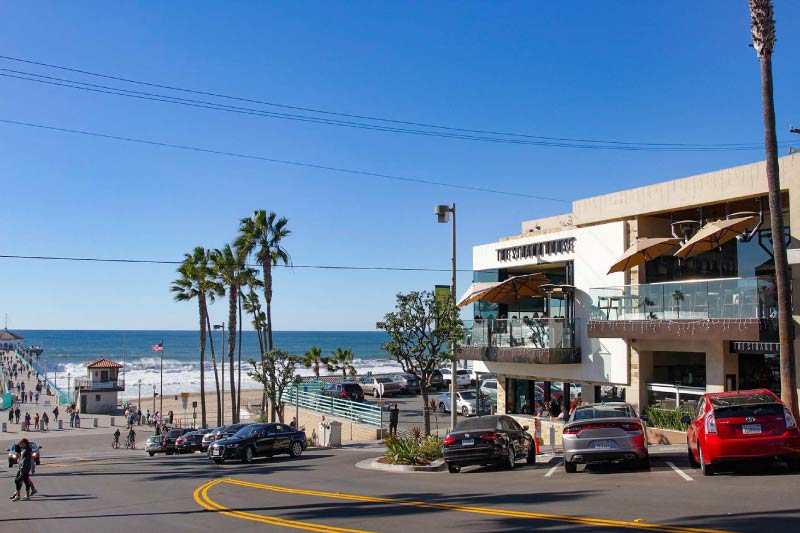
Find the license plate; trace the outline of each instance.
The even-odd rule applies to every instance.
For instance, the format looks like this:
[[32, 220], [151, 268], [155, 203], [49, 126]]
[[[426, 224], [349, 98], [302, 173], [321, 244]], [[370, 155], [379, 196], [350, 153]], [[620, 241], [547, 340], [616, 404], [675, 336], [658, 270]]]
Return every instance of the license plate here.
[[761, 425], [759, 424], [752, 424], [750, 425], [743, 425], [742, 428], [742, 433], [745, 434], [758, 434], [762, 432]]
[[594, 441], [591, 445], [592, 448], [608, 449], [612, 448], [612, 441]]
[[461, 441], [462, 446], [473, 446], [474, 444], [474, 439], [465, 439]]
[[219, 448], [215, 448], [212, 452], [212, 455], [217, 456], [219, 456], [221, 454], [221, 450]]

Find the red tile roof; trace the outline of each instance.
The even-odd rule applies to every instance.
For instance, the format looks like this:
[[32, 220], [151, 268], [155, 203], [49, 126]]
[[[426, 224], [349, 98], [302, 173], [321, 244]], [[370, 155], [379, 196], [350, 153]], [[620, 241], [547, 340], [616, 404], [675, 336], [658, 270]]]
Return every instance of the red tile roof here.
[[18, 340], [22, 340], [24, 338], [6, 329], [4, 331], [0, 332], [0, 341]]
[[102, 357], [88, 363], [84, 363], [84, 366], [88, 368], [122, 368], [123, 364], [111, 361]]

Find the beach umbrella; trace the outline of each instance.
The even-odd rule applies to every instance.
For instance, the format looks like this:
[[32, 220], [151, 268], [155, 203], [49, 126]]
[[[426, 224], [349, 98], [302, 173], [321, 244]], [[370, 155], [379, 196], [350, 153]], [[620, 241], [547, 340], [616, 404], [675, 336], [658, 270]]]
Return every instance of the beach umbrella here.
[[691, 257], [716, 248], [740, 235], [755, 224], [755, 217], [751, 216], [720, 220], [709, 223], [704, 226], [674, 254], [676, 257], [685, 258]]
[[681, 239], [670, 237], [659, 237], [655, 238], [640, 238], [631, 246], [624, 253], [609, 269], [608, 274], [625, 271], [635, 266], [641, 265], [658, 257], [674, 250], [680, 243]]
[[487, 290], [499, 284], [501, 282], [473, 282], [457, 303], [457, 307], [463, 307], [480, 299], [480, 295]]
[[496, 283], [492, 286], [485, 289], [474, 294], [469, 298], [462, 298], [458, 305], [462, 307], [474, 301], [479, 300], [494, 303], [501, 303], [505, 304], [518, 303], [520, 298], [528, 296], [541, 295], [542, 291], [540, 289], [542, 285], [549, 283], [549, 279], [543, 273], [531, 273], [512, 277], [502, 282]]

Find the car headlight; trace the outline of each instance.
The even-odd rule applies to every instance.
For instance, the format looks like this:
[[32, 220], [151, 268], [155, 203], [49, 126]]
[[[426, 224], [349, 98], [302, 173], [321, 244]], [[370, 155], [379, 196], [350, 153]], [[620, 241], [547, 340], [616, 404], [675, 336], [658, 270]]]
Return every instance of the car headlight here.
[[10, 459], [15, 460], [17, 459], [17, 456], [16, 455], [12, 455], [11, 454]]
[[34, 457], [38, 456], [38, 453], [37, 452], [33, 452], [32, 455], [32, 457]]

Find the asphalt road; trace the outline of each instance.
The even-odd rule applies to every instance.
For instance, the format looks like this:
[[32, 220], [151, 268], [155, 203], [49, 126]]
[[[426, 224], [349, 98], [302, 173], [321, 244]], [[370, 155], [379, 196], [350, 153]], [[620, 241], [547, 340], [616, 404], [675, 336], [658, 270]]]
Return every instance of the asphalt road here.
[[[795, 532], [800, 522], [800, 498], [796, 489], [800, 476], [777, 464], [767, 469], [748, 468], [707, 478], [688, 466], [682, 450], [666, 449], [653, 453], [653, 469], [648, 473], [612, 467], [566, 475], [558, 457], [540, 457], [535, 467], [520, 462], [514, 471], [472, 467], [456, 475], [445, 473], [403, 474], [357, 469], [355, 463], [381, 454], [376, 445], [332, 450], [309, 450], [299, 459], [280, 456], [246, 465], [231, 462], [216, 466], [202, 455], [148, 457], [143, 451], [111, 450], [106, 436], [90, 435], [50, 439], [33, 480], [40, 492], [29, 502], [0, 501], [0, 532], [33, 532], [154, 531], [224, 531], [233, 528], [245, 531], [306, 530], [332, 532], [357, 531], [394, 532], [399, 529], [411, 531], [560, 531], [567, 532], [631, 531], [646, 525], [649, 531], [687, 532], [693, 529], [746, 532]], [[14, 472], [3, 467], [1, 483], [11, 492]]]

